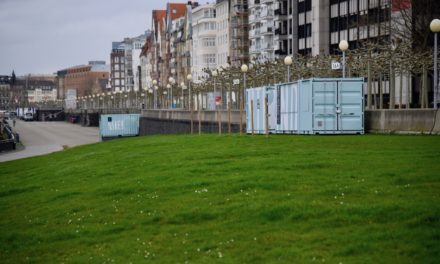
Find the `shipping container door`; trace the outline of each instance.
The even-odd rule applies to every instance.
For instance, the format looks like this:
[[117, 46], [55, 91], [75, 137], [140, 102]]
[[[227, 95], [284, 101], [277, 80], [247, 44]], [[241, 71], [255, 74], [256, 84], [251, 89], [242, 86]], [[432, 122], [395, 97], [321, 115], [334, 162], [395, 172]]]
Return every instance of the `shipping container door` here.
[[337, 98], [338, 100], [337, 91], [337, 82], [313, 82], [313, 129], [316, 131], [334, 131], [338, 130], [337, 121], [336, 110]]
[[356, 131], [363, 130], [363, 82], [357, 81], [345, 81], [338, 83], [338, 103], [337, 107], [339, 131]]
[[[246, 109], [247, 129], [247, 133], [264, 133], [265, 129], [264, 114], [265, 114], [264, 107], [264, 100], [265, 92], [263, 88], [254, 88], [246, 90], [246, 97], [247, 105]], [[252, 132], [252, 123], [254, 129]], [[253, 119], [252, 116], [252, 109], [253, 111]], [[253, 108], [250, 106], [253, 105]]]
[[276, 91], [275, 89], [270, 87], [267, 91], [268, 103], [268, 119], [269, 129], [270, 131], [274, 131], [276, 130], [277, 120], [277, 112], [276, 95]]
[[278, 131], [281, 133], [292, 133], [298, 130], [298, 106], [297, 102], [298, 98], [298, 94], [297, 83], [293, 84], [287, 84], [278, 86], [276, 95], [277, 97], [277, 117]]

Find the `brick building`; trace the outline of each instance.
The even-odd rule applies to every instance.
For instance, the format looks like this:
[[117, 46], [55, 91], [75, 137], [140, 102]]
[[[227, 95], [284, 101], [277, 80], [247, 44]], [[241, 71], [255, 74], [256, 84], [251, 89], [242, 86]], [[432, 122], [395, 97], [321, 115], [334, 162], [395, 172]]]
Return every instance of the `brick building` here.
[[[60, 98], [65, 99], [70, 91], [70, 94], [75, 93], [77, 97], [92, 94], [93, 87], [102, 80], [108, 81], [109, 77], [109, 67], [105, 63], [105, 61], [90, 61], [88, 65], [83, 65], [71, 67], [57, 72], [58, 82], [58, 88], [60, 92]], [[106, 92], [103, 86], [101, 92]]]

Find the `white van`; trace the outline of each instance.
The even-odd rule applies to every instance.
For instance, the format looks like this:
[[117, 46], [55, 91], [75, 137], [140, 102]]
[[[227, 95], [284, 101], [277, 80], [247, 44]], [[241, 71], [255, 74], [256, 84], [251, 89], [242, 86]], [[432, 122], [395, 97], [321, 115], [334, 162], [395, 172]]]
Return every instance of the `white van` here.
[[33, 113], [31, 112], [27, 112], [24, 116], [24, 121], [33, 121]]

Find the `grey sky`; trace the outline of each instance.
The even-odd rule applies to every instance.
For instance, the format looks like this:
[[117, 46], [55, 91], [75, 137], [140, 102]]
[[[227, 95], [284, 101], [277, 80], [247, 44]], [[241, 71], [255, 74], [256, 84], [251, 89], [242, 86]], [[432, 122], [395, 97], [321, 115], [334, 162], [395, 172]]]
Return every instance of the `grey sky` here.
[[76, 65], [85, 64], [90, 60], [102, 60], [109, 61], [111, 42], [121, 40], [125, 37], [132, 37], [140, 35], [146, 30], [151, 28], [151, 13], [153, 9], [165, 9], [167, 2], [180, 3], [186, 3], [186, 0], [85, 0], [0, 0], [0, 74], [10, 74], [14, 68], [17, 75], [21, 75], [29, 73], [37, 74], [48, 73], [53, 73], [61, 69]]

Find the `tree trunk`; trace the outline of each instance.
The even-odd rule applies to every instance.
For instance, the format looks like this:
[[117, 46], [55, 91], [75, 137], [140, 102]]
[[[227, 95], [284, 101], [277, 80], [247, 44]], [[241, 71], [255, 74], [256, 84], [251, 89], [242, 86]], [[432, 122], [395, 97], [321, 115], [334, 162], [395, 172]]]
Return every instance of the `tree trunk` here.
[[423, 68], [423, 72], [421, 76], [420, 77], [420, 89], [419, 98], [420, 108], [425, 108], [424, 93], [425, 86], [424, 83], [424, 70]]
[[403, 93], [403, 72], [401, 68], [400, 70], [400, 81], [399, 98], [399, 109], [402, 109]]
[[379, 75], [378, 87], [379, 91], [378, 90], [379, 96], [379, 109], [383, 109], [383, 88], [384, 88], [382, 84], [383, 75], [381, 72]]
[[395, 103], [395, 70], [393, 64], [391, 60], [390, 66], [390, 70], [389, 87], [389, 93], [390, 97], [389, 104], [389, 109], [394, 109]]
[[411, 84], [411, 73], [409, 70], [407, 78], [407, 82], [406, 99], [406, 109], [410, 109], [410, 102], [411, 104], [410, 100]]
[[367, 63], [367, 77], [368, 81], [367, 86], [368, 86], [367, 97], [367, 107], [370, 111], [372, 108], [372, 88], [371, 71], [370, 60], [368, 60]]
[[425, 108], [429, 108], [429, 103], [428, 90], [428, 73], [426, 68], [424, 68], [423, 72], [424, 88], [424, 93], [423, 93], [425, 104]]

